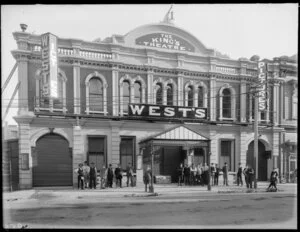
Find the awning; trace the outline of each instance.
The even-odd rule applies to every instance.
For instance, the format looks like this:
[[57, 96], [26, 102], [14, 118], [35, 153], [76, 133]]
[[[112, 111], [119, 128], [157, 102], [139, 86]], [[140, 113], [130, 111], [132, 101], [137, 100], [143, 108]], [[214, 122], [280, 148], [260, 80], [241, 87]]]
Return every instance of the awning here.
[[171, 129], [145, 139], [140, 142], [140, 144], [143, 143], [150, 141], [157, 145], [167, 145], [186, 146], [191, 147], [208, 146], [209, 139], [194, 131], [184, 126], [177, 126], [179, 127], [171, 128]]

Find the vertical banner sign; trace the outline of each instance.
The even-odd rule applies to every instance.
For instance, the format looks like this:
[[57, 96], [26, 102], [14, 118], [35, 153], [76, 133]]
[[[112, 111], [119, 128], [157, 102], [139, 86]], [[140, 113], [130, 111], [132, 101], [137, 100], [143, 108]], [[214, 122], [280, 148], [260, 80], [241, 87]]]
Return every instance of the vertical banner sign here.
[[265, 111], [267, 108], [267, 70], [267, 64], [264, 62], [258, 62], [258, 78], [259, 82], [258, 91], [259, 99], [258, 97], [259, 111]]
[[52, 97], [57, 98], [58, 96], [58, 91], [57, 87], [58, 83], [58, 68], [57, 47], [57, 38], [56, 36], [49, 33], [48, 33], [41, 35], [41, 40], [42, 60], [42, 64], [43, 86], [43, 96], [46, 97]]

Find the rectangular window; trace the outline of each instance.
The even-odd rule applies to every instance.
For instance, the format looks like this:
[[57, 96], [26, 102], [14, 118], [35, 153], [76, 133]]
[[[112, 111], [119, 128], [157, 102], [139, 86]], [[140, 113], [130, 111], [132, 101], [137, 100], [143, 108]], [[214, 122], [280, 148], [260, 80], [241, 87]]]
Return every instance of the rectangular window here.
[[221, 168], [223, 167], [225, 162], [227, 163], [229, 171], [235, 171], [235, 167], [234, 162], [235, 164], [234, 155], [234, 141], [232, 140], [221, 140], [221, 149], [220, 160], [219, 164]]
[[21, 153], [21, 169], [24, 170], [29, 170], [29, 154], [27, 153]]
[[135, 137], [121, 137], [120, 148], [120, 164], [122, 169], [125, 170], [129, 162], [132, 166], [135, 170]]
[[98, 170], [104, 166], [102, 165], [106, 165], [106, 137], [104, 136], [89, 136], [88, 139], [88, 156], [87, 160], [89, 164], [93, 162], [94, 162], [97, 169]]

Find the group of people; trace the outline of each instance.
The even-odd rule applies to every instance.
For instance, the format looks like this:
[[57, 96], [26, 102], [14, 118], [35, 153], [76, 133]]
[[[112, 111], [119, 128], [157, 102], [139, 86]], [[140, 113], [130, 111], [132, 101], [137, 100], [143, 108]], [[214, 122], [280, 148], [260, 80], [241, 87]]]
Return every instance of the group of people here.
[[[97, 174], [99, 171], [100, 181], [100, 189], [111, 188], [113, 187], [113, 181], [115, 178], [116, 187], [118, 187], [122, 188], [122, 184], [123, 172], [119, 164], [113, 171], [112, 165], [111, 163], [107, 169], [105, 165], [98, 171], [97, 169], [94, 162], [91, 162], [90, 167], [87, 162], [86, 160], [83, 164], [81, 163], [79, 164], [77, 169], [75, 169], [75, 173], [77, 173], [78, 177], [78, 189], [92, 188], [96, 189], [97, 181]], [[126, 169], [127, 183], [127, 187], [129, 186], [129, 182], [130, 182], [130, 186], [134, 186], [133, 180], [133, 176], [134, 174], [133, 169], [130, 162], [128, 165]]]
[[[182, 162], [177, 170], [178, 180], [178, 186], [182, 186], [182, 184], [187, 185], [208, 185], [209, 181], [209, 171], [211, 175], [212, 184], [214, 185], [218, 185], [218, 181], [220, 173], [220, 169], [217, 164], [212, 163], [210, 167], [209, 167], [205, 162], [203, 166], [202, 163], [196, 166], [192, 163], [189, 167], [186, 163], [184, 167]], [[222, 170], [224, 171], [222, 172], [228, 173], [228, 170], [226, 162], [225, 165]], [[227, 184], [228, 186], [228, 182], [226, 182]]]

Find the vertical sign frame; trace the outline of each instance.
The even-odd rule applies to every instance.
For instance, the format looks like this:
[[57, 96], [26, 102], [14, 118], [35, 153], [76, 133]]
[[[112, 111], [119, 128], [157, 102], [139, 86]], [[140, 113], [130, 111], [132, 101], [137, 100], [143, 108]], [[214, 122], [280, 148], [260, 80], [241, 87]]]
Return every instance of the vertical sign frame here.
[[259, 111], [266, 111], [267, 109], [267, 101], [268, 97], [267, 88], [267, 63], [263, 62], [258, 62], [258, 77], [259, 85], [257, 91], [258, 89], [258, 105]]
[[50, 33], [46, 33], [41, 35], [41, 39], [42, 61], [42, 65], [43, 87], [43, 95], [44, 97], [48, 97], [57, 98], [58, 96], [58, 60], [57, 53], [58, 55], [57, 48], [57, 37], [54, 35]]

